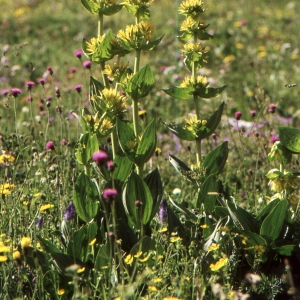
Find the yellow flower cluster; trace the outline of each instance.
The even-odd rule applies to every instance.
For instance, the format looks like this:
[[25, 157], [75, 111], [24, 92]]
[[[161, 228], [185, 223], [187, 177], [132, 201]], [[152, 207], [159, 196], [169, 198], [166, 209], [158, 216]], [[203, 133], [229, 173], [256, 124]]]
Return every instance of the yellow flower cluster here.
[[4, 183], [6, 184], [1, 184], [0, 187], [0, 196], [1, 194], [3, 195], [7, 195], [11, 194], [12, 189], [16, 186], [15, 185], [10, 183]]
[[87, 55], [91, 55], [96, 52], [97, 49], [100, 45], [103, 40], [104, 36], [97, 36], [99, 37], [94, 38], [96, 37], [90, 39], [89, 41], [85, 41], [86, 45], [86, 53]]
[[123, 0], [125, 1], [121, 2], [121, 4], [133, 6], [134, 4], [134, 6], [147, 5], [153, 2], [155, 0]]
[[0, 163], [5, 164], [13, 163], [15, 159], [14, 156], [7, 154], [4, 154], [0, 155]]
[[180, 14], [187, 16], [198, 17], [199, 15], [205, 11], [204, 4], [202, 0], [186, 0], [180, 5], [178, 10]]
[[141, 22], [135, 25], [127, 25], [125, 31], [124, 30], [120, 30], [117, 35], [127, 46], [133, 49], [140, 49], [140, 47], [146, 44], [151, 41], [153, 37], [154, 25], [154, 24], [148, 21], [141, 21]]
[[199, 88], [205, 88], [207, 87], [209, 83], [206, 76], [198, 75], [195, 81], [194, 78], [190, 77], [185, 77], [184, 81], [180, 84], [180, 87], [192, 87], [196, 89]]
[[194, 116], [189, 119], [186, 120], [186, 125], [184, 127], [191, 132], [196, 135], [197, 133], [207, 122], [206, 120], [197, 119], [197, 118], [198, 117]]
[[199, 20], [191, 17], [189, 17], [181, 23], [180, 31], [191, 32], [195, 31], [196, 30], [203, 30], [207, 28], [207, 26], [205, 23], [205, 22]]
[[210, 264], [210, 268], [212, 271], [216, 271], [220, 269], [226, 265], [228, 261], [228, 258], [221, 258], [214, 264]]

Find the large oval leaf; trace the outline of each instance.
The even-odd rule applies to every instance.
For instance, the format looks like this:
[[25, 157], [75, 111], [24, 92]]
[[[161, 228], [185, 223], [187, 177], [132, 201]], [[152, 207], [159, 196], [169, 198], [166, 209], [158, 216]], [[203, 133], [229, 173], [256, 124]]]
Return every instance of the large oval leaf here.
[[278, 129], [279, 131], [279, 135], [280, 141], [283, 145], [285, 147], [289, 150], [294, 153], [300, 153], [300, 130], [295, 128], [287, 127], [279, 127]]

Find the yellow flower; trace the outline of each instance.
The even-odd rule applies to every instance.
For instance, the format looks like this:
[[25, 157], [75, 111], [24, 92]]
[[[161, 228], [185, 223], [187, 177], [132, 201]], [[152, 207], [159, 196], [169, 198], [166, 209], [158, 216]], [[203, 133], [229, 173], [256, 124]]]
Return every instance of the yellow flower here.
[[86, 53], [87, 55], [91, 55], [96, 52], [97, 49], [100, 45], [103, 40], [104, 36], [100, 36], [90, 39], [89, 41], [85, 41], [86, 47]]
[[223, 60], [223, 62], [227, 63], [235, 60], [236, 56], [235, 58], [235, 55], [227, 55]]
[[13, 259], [15, 260], [19, 260], [21, 257], [21, 253], [19, 251], [15, 251], [14, 253], [13, 251]]
[[148, 286], [149, 291], [154, 292], [158, 291], [156, 290], [158, 289], [154, 286]]
[[3, 183], [5, 184], [1, 184], [0, 187], [0, 194], [4, 195], [8, 195], [11, 194], [11, 190], [15, 187], [15, 185], [10, 183]]
[[186, 121], [186, 125], [183, 127], [188, 130], [192, 133], [196, 135], [197, 133], [207, 122], [206, 120], [197, 119], [197, 118], [198, 117], [194, 116], [187, 120]]
[[2, 243], [0, 243], [0, 253], [5, 252], [10, 252], [10, 247], [8, 246], [6, 246]]
[[241, 43], [236, 43], [235, 46], [237, 49], [243, 49], [244, 47], [245, 46]]
[[184, 44], [184, 50], [182, 50], [182, 52], [183, 54], [194, 53], [204, 54], [207, 53], [207, 49], [200, 43], [195, 43], [195, 42], [193, 43], [188, 43]]
[[188, 17], [187, 19], [182, 22], [180, 29], [180, 31], [191, 32], [197, 31], [200, 30], [206, 30], [204, 29], [208, 26], [204, 23], [206, 22], [199, 21], [199, 20], [192, 17]]
[[180, 5], [178, 10], [180, 15], [181, 14], [187, 16], [189, 16], [198, 17], [199, 14], [204, 12], [205, 11], [204, 6], [204, 4], [202, 0], [187, 0], [181, 3], [183, 4]]
[[179, 237], [171, 237], [170, 240], [171, 243], [174, 243], [183, 240]]
[[96, 238], [95, 238], [92, 240], [91, 241], [89, 244], [91, 246], [95, 244], [96, 240]]
[[77, 273], [81, 273], [85, 271], [85, 267], [81, 267], [83, 268], [79, 268], [77, 271]]
[[169, 229], [166, 227], [164, 227], [160, 229], [159, 232], [162, 233], [167, 231]]
[[125, 258], [124, 260], [125, 264], [132, 264], [133, 260], [133, 256], [130, 254], [128, 254]]
[[133, 25], [127, 25], [125, 31], [124, 30], [120, 30], [117, 35], [119, 39], [120, 39], [124, 42], [126, 46], [132, 49], [139, 49], [144, 45], [150, 42], [153, 38], [154, 24], [148, 21], [141, 21], [140, 23]]
[[63, 289], [59, 289], [57, 292], [58, 295], [63, 295], [65, 292], [65, 290]]
[[195, 81], [194, 80], [192, 77], [185, 77], [184, 81], [180, 84], [180, 87], [186, 87], [201, 88], [205, 88], [207, 87], [209, 83], [206, 76], [198, 75]]
[[46, 205], [42, 205], [40, 208], [40, 211], [44, 211], [48, 209], [52, 208], [55, 206], [52, 204], [44, 204]]
[[208, 252], [217, 250], [218, 248], [219, 250], [219, 245], [217, 244], [213, 244], [208, 248]]
[[162, 278], [156, 278], [153, 280], [155, 284], [156, 283], [162, 282]]
[[134, 256], [136, 258], [140, 257], [141, 256], [143, 252], [141, 251], [137, 252]]
[[262, 245], [255, 245], [254, 247], [256, 251], [259, 255], [263, 254], [265, 251], [265, 247]]
[[23, 237], [21, 241], [21, 248], [23, 249], [29, 247], [30, 243], [31, 245], [31, 241], [30, 237]]
[[199, 226], [204, 229], [205, 229], [210, 227], [206, 224], [201, 225]]
[[216, 271], [220, 269], [226, 265], [228, 261], [228, 258], [220, 258], [215, 264], [211, 264], [210, 267], [210, 268], [212, 271]]
[[0, 255], [0, 262], [4, 262], [8, 260], [8, 257], [5, 255]]
[[267, 52], [263, 51], [259, 52], [258, 51], [257, 57], [266, 57], [267, 56]]
[[0, 163], [4, 164], [13, 163], [15, 159], [14, 156], [7, 154], [4, 154], [0, 155]]
[[145, 4], [149, 4], [153, 2], [155, 0], [125, 0], [121, 2], [121, 4], [128, 5], [133, 6], [131, 5], [135, 5], [139, 6]]
[[162, 299], [164, 300], [183, 300], [180, 298], [175, 297], [169, 296], [171, 297], [166, 297]]

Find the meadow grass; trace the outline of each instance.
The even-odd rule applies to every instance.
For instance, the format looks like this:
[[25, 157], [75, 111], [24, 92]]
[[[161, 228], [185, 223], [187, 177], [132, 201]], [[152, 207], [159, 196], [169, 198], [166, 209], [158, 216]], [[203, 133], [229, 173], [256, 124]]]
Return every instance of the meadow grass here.
[[[155, 117], [157, 142], [152, 143], [145, 137], [145, 143], [154, 148], [147, 162], [137, 163], [122, 143], [122, 133], [133, 132], [135, 121], [129, 126], [113, 119], [118, 129], [118, 136], [123, 152], [114, 157], [111, 136], [93, 138], [91, 118], [97, 116], [91, 107], [90, 76], [101, 81], [102, 74], [98, 64], [92, 62], [91, 69], [82, 65], [88, 59], [82, 54], [80, 58], [74, 55], [83, 40], [97, 36], [97, 18], [85, 10], [80, 2], [67, 1], [1, 1], [1, 46], [0, 87], [1, 92], [0, 121], [0, 229], [0, 289], [1, 299], [298, 299], [300, 282], [297, 272], [299, 268], [298, 155], [297, 132], [279, 131], [279, 127], [297, 127], [299, 118], [297, 80], [299, 76], [298, 1], [277, 1], [271, 4], [266, 1], [207, 1], [203, 17], [210, 25], [206, 31], [215, 37], [204, 42], [208, 53], [207, 62], [197, 72], [207, 77], [212, 87], [228, 86], [215, 98], [200, 101], [199, 113], [191, 100], [175, 100], [161, 90], [178, 85], [191, 73], [186, 66], [181, 51], [185, 44], [177, 38], [184, 16], [178, 14], [179, 2], [154, 2], [150, 4], [151, 21], [155, 24], [154, 37], [164, 37], [154, 50], [141, 54], [140, 66], [150, 65], [155, 82], [147, 97], [129, 102], [126, 118], [131, 121], [133, 102], [138, 104], [139, 116], [136, 136], [139, 143], [143, 134]], [[202, 140], [199, 164], [195, 141], [179, 139], [162, 122], [180, 125], [198, 113], [206, 120], [216, 111], [223, 100], [225, 105], [220, 123], [210, 136]], [[219, 154], [218, 159], [224, 160], [224, 166], [210, 177], [199, 167], [211, 151], [218, 149], [228, 141], [228, 154]], [[135, 17], [123, 10], [104, 19], [103, 32], [116, 32], [135, 22]], [[107, 171], [100, 159], [91, 164], [91, 154], [100, 148], [109, 155], [109, 160], [113, 158], [116, 169]], [[186, 165], [173, 169], [169, 154], [175, 155]], [[124, 57], [123, 62], [133, 68], [135, 60], [133, 52]], [[93, 113], [81, 117], [83, 105]], [[216, 160], [211, 167], [223, 164]], [[152, 205], [145, 204], [150, 196]], [[85, 132], [87, 141], [81, 138]]]

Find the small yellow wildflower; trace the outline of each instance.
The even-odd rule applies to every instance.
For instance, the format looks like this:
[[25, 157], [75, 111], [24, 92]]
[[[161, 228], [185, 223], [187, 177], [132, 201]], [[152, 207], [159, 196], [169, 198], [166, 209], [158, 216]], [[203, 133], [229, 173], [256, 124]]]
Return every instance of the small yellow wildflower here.
[[180, 31], [187, 32], [196, 32], [199, 30], [203, 30], [208, 26], [204, 23], [206, 22], [199, 21], [199, 20], [192, 17], [188, 17], [187, 19], [182, 22], [180, 29]]
[[21, 240], [21, 248], [23, 249], [29, 247], [30, 243], [31, 245], [31, 241], [30, 237], [23, 237]]
[[156, 278], [152, 281], [155, 283], [157, 283], [162, 282], [162, 278]]
[[0, 194], [4, 195], [8, 195], [11, 194], [11, 190], [15, 187], [15, 185], [10, 183], [3, 183], [5, 184], [1, 184], [0, 187]]
[[65, 292], [65, 290], [63, 289], [59, 289], [57, 292], [58, 295], [63, 295]]
[[202, 229], [206, 229], [210, 227], [206, 224], [202, 224], [204, 225], [200, 225], [200, 226]]
[[241, 234], [240, 233], [240, 237], [242, 238], [242, 243], [246, 245], [248, 238], [245, 236]]
[[0, 255], [0, 262], [4, 262], [8, 260], [8, 257], [5, 255]]
[[183, 127], [188, 130], [192, 133], [196, 135], [199, 130], [207, 123], [207, 120], [198, 119], [196, 118], [198, 117], [194, 116], [189, 119], [186, 120], [186, 125]]
[[235, 46], [237, 49], [244, 49], [244, 45], [241, 43], [236, 43]]
[[103, 40], [104, 36], [102, 37], [103, 36], [100, 36], [96, 37], [95, 39], [95, 37], [88, 41], [85, 41], [86, 45], [86, 53], [87, 55], [91, 55], [96, 52], [97, 49], [100, 45]]
[[228, 258], [220, 258], [215, 264], [211, 264], [210, 267], [210, 268], [212, 271], [216, 271], [220, 269], [226, 265], [228, 261]]
[[95, 244], [96, 240], [96, 238], [92, 239], [94, 240], [90, 240], [92, 241], [88, 244], [91, 246], [93, 246]]
[[0, 253], [5, 252], [10, 252], [10, 247], [8, 246], [6, 246], [2, 243], [0, 243]]
[[267, 56], [267, 52], [263, 51], [257, 53], [257, 57], [266, 57]]
[[141, 256], [143, 252], [141, 251], [138, 252], [134, 255], [132, 255], [136, 258], [140, 257]]
[[170, 240], [171, 243], [174, 243], [183, 240], [179, 237], [171, 237]]
[[183, 300], [180, 298], [175, 297], [169, 296], [171, 297], [166, 297], [162, 299], [164, 300]]
[[154, 292], [158, 291], [156, 290], [158, 289], [154, 286], [148, 286], [149, 291]]
[[44, 211], [54, 207], [54, 205], [52, 204], [44, 204], [46, 205], [42, 205], [40, 208], [40, 211]]
[[128, 254], [125, 258], [124, 260], [125, 264], [132, 264], [133, 260], [133, 256], [130, 254]]
[[159, 232], [162, 233], [168, 231], [168, 228], [166, 227], [164, 227], [160, 229]]
[[265, 247], [262, 245], [258, 245], [254, 246], [254, 247], [256, 251], [259, 255], [263, 254], [265, 251]]
[[14, 156], [7, 154], [4, 154], [0, 155], [0, 163], [5, 164], [13, 163], [15, 159]]
[[81, 267], [83, 268], [79, 268], [77, 271], [77, 273], [81, 273], [85, 271], [85, 267]]
[[232, 55], [227, 55], [223, 60], [224, 63], [228, 63], [234, 61], [236, 57], [234, 56], [236, 55], [230, 54]]
[[213, 244], [208, 248], [208, 252], [214, 251], [218, 249], [219, 249], [219, 245], [217, 244]]
[[20, 251], [14, 251], [13, 254], [13, 259], [15, 260], [19, 260], [21, 258], [21, 254]]
[[196, 79], [196, 81], [194, 81], [194, 78], [190, 77], [185, 77], [184, 81], [180, 84], [180, 87], [186, 87], [201, 88], [205, 88], [207, 87], [209, 83], [206, 76], [198, 75]]

